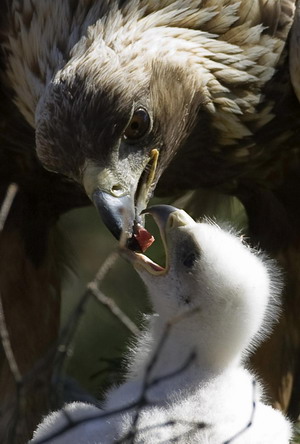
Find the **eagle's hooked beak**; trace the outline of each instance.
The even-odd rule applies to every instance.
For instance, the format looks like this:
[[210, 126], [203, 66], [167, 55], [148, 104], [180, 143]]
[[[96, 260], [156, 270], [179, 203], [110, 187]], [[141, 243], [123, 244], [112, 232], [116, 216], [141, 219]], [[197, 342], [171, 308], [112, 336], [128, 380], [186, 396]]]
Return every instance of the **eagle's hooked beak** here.
[[85, 170], [83, 183], [87, 193], [98, 210], [101, 217], [104, 223], [114, 236], [119, 240], [123, 232], [127, 240], [127, 247], [135, 251], [143, 251], [143, 246], [139, 244], [138, 235], [139, 227], [144, 226], [144, 216], [140, 213], [145, 209], [152, 194], [155, 182], [159, 153], [158, 149], [153, 149], [150, 154], [150, 158], [146, 159], [146, 165], [141, 165], [140, 171], [135, 172], [133, 180], [126, 182], [121, 174], [122, 164], [115, 174], [110, 168], [101, 170], [93, 165], [88, 165]]

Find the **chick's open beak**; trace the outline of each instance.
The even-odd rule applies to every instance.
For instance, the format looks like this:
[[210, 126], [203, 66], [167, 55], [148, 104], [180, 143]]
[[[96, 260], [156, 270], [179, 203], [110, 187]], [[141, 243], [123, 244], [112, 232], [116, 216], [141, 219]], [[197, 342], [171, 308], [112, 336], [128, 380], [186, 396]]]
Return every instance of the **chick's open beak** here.
[[189, 225], [195, 224], [195, 221], [183, 210], [170, 205], [156, 205], [142, 211], [142, 214], [151, 214], [160, 229], [160, 233], [163, 239], [166, 240], [166, 234], [172, 229], [183, 227]]
[[128, 260], [137, 268], [142, 268], [154, 275], [162, 275], [166, 274], [169, 268], [169, 234], [171, 230], [180, 228], [188, 225], [195, 224], [195, 222], [185, 211], [169, 205], [155, 205], [143, 211], [142, 214], [151, 214], [158, 226], [165, 251], [166, 257], [166, 263], [165, 268], [159, 265], [143, 254], [139, 253], [135, 253], [127, 250], [122, 252]]

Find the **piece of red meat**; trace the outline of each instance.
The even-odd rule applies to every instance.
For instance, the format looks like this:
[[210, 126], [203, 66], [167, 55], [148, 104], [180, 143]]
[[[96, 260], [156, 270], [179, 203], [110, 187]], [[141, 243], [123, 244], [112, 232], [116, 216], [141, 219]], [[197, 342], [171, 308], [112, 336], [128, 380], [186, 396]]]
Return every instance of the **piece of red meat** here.
[[143, 226], [139, 225], [137, 225], [136, 228], [136, 232], [134, 235], [134, 236], [137, 241], [139, 245], [141, 250], [143, 253], [151, 246], [155, 239], [154, 236], [149, 233]]

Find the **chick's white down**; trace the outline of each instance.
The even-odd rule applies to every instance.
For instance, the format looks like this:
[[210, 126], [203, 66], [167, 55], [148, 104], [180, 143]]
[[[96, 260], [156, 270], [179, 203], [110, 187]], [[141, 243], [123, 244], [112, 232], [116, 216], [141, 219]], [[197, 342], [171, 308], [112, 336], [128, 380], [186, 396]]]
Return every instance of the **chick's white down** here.
[[[281, 284], [276, 278], [276, 268], [244, 244], [239, 237], [209, 222], [195, 223], [182, 209], [170, 214], [165, 233], [168, 262], [165, 272], [155, 274], [148, 271], [141, 260], [133, 260], [135, 267], [146, 285], [155, 314], [149, 317], [145, 331], [127, 354], [128, 373], [124, 384], [108, 392], [103, 410], [84, 403], [73, 403], [46, 417], [35, 433], [32, 442], [37, 443], [52, 436], [48, 442], [59, 444], [110, 443], [118, 441], [151, 444], [171, 442], [176, 438], [178, 443], [217, 444], [229, 443], [240, 444], [287, 444], [291, 438], [291, 425], [283, 415], [264, 402], [261, 385], [244, 365], [246, 357], [266, 335], [278, 314], [278, 300]], [[70, 417], [73, 423], [92, 417], [96, 418], [70, 428]], [[132, 403], [137, 403], [136, 407], [127, 409]]]

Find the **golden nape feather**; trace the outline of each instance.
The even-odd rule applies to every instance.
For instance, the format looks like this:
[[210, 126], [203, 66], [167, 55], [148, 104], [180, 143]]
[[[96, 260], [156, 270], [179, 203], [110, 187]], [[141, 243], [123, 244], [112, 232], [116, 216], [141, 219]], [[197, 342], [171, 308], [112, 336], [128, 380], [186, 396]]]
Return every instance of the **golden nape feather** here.
[[[12, 274], [0, 273], [0, 290], [7, 312], [7, 319], [13, 319], [14, 310], [21, 310], [20, 294], [14, 290], [25, 281], [40, 282], [40, 271], [45, 270], [44, 289], [56, 285], [56, 307], [24, 304], [34, 310], [34, 317], [41, 320], [41, 333], [48, 323], [42, 319], [46, 311], [59, 313], [60, 279], [54, 267], [56, 255], [52, 246], [53, 230], [60, 215], [91, 200], [96, 207], [104, 223], [117, 239], [125, 231], [128, 249], [140, 250], [139, 233], [143, 231], [144, 218], [140, 214], [153, 194], [181, 200], [195, 217], [205, 215], [241, 221], [250, 243], [258, 245], [279, 260], [285, 271], [286, 283], [283, 315], [272, 337], [254, 357], [256, 370], [268, 381], [271, 401], [293, 417], [299, 416], [300, 408], [297, 392], [300, 382], [300, 329], [296, 314], [300, 303], [299, 265], [300, 261], [300, 166], [299, 5], [296, 0], [78, 0], [9, 0], [0, 2], [0, 188], [2, 201], [9, 183], [16, 182], [20, 189], [0, 239], [1, 256]], [[39, 334], [37, 326], [30, 334], [26, 365], [33, 366], [37, 355], [35, 340]], [[9, 431], [15, 427], [11, 417], [12, 427], [0, 423], [0, 440], [10, 442]], [[23, 310], [21, 331], [30, 331], [31, 317]], [[6, 245], [13, 232], [14, 245], [19, 242], [22, 248], [12, 250]], [[22, 361], [24, 355], [21, 345], [15, 342], [15, 355]], [[29, 400], [34, 412], [34, 404], [46, 406], [48, 399]], [[0, 379], [8, 398], [12, 396], [12, 387]], [[21, 253], [25, 277], [16, 268]], [[54, 322], [49, 338], [57, 337], [58, 323]], [[25, 441], [26, 426], [20, 426], [21, 443]], [[39, 412], [31, 418], [30, 424], [40, 421]], [[50, 344], [46, 341], [43, 352], [47, 352]], [[17, 327], [9, 324], [9, 331]], [[18, 304], [11, 303], [18, 297]]]
[[[58, 70], [72, 57], [79, 58], [81, 53], [99, 44], [101, 40], [121, 58], [133, 59], [133, 66], [137, 55], [148, 49], [151, 40], [151, 51], [155, 59], [164, 58], [183, 66], [189, 65], [199, 89], [204, 90], [207, 109], [214, 115], [213, 125], [220, 133], [218, 144], [230, 145], [240, 139], [252, 135], [248, 121], [254, 121], [259, 126], [260, 119], [254, 111], [261, 98], [261, 89], [274, 73], [293, 21], [295, 1], [256, 1], [251, 3], [244, 1], [171, 1], [161, 2], [133, 1], [125, 5], [122, 10], [118, 9], [117, 2], [95, 2], [88, 7], [83, 1], [74, 10], [67, 1], [61, 7], [59, 0], [54, 0], [50, 5], [46, 2], [35, 3], [25, 0], [20, 8], [19, 2], [13, 1], [11, 7], [11, 22], [7, 40], [3, 46], [8, 54], [6, 65], [6, 78], [16, 93], [15, 101], [27, 120], [34, 126], [36, 106], [47, 84]], [[249, 154], [243, 148], [238, 155], [243, 156]], [[51, 26], [55, 21], [56, 27]]]

